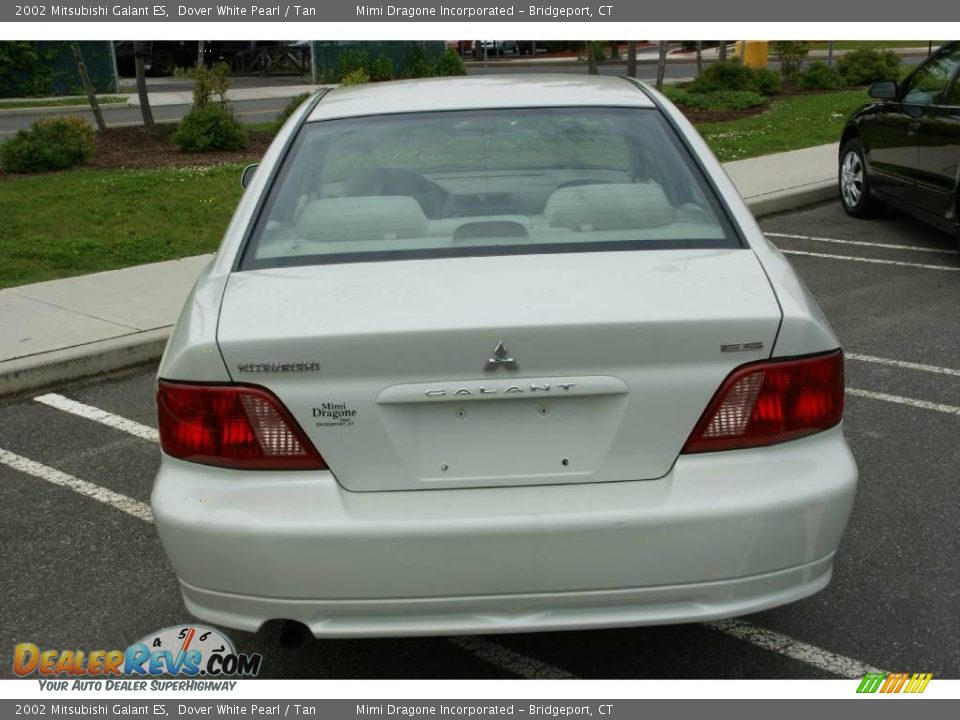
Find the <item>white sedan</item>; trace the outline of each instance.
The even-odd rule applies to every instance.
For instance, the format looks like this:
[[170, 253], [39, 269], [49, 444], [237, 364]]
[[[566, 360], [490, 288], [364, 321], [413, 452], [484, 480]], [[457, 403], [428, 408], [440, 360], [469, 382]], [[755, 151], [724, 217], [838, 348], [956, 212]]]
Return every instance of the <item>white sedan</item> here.
[[158, 413], [163, 456], [152, 499], [157, 526], [189, 611], [203, 620], [252, 632], [274, 618], [297, 622], [319, 637], [492, 633], [676, 623], [739, 616], [795, 601], [825, 588], [853, 501], [858, 471], [842, 433], [843, 353], [824, 316], [781, 254], [764, 237], [730, 181], [691, 125], [660, 94], [631, 79], [566, 75], [455, 78], [352, 86], [317, 94], [292, 115], [253, 174], [215, 258], [189, 297], [158, 371]]

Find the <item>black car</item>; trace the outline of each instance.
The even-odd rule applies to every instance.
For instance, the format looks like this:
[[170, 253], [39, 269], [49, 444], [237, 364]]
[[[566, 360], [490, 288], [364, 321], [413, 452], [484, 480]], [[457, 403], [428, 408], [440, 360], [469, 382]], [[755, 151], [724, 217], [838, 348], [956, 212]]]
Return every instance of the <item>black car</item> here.
[[887, 205], [901, 209], [936, 227], [960, 237], [960, 200], [957, 195], [960, 184], [960, 40], [943, 45], [899, 84], [891, 81], [875, 82], [868, 92], [874, 100], [854, 113], [845, 126], [840, 143], [839, 178], [841, 201], [846, 212], [855, 217], [873, 217]]

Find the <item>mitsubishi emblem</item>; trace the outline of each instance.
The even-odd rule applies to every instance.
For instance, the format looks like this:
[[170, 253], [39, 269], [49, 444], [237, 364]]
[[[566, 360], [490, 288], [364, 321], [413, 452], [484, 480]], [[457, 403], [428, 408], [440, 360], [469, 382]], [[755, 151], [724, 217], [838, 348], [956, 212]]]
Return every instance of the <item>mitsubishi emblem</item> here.
[[516, 370], [520, 368], [517, 363], [509, 354], [508, 350], [501, 340], [494, 349], [493, 356], [487, 360], [484, 366], [484, 371], [495, 371], [500, 368]]

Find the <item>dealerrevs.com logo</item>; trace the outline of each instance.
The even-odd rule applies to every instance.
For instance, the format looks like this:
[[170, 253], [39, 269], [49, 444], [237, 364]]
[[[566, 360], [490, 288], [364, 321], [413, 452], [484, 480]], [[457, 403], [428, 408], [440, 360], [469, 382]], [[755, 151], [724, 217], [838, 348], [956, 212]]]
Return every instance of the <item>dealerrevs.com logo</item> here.
[[254, 677], [259, 673], [262, 661], [262, 655], [237, 653], [231, 640], [218, 630], [202, 626], [175, 626], [151, 634], [122, 650], [41, 649], [34, 643], [19, 643], [14, 647], [13, 670], [18, 677], [38, 676], [44, 678], [63, 677], [96, 679], [100, 678], [173, 676], [190, 678], [231, 676]]

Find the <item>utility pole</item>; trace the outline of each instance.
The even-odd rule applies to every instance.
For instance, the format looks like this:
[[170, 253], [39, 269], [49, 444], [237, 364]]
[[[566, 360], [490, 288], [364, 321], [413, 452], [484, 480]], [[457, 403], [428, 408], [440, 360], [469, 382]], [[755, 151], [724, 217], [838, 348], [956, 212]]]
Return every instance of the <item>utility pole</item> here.
[[637, 78], [637, 45], [636, 41], [628, 41], [627, 50], [627, 77]]
[[697, 74], [698, 76], [702, 73], [703, 69], [703, 58], [702, 54], [703, 42], [700, 40], [696, 40], [696, 54]]
[[718, 58], [721, 62], [727, 60], [727, 45], [728, 41], [724, 40], [719, 41], [718, 52]]

